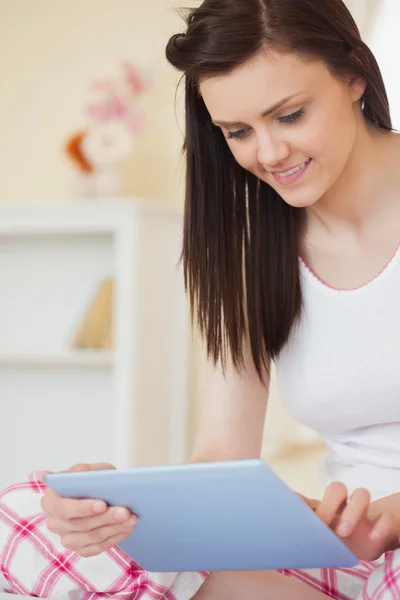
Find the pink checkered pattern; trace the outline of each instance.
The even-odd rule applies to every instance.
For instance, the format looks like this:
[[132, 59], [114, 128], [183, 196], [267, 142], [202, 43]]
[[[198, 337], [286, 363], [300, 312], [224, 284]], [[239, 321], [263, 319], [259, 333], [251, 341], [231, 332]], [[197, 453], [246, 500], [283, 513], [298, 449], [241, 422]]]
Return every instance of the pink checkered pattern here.
[[393, 552], [388, 552], [378, 560], [373, 562], [361, 561], [359, 565], [353, 568], [333, 569], [288, 570], [279, 571], [287, 576], [292, 577], [336, 600], [400, 600], [400, 549]]
[[[0, 590], [36, 597], [75, 600], [94, 600], [100, 598], [139, 600], [190, 600], [205, 580], [207, 573], [150, 573], [138, 566], [122, 551], [116, 547], [95, 557], [83, 558], [61, 546], [59, 536], [48, 531], [46, 524], [46, 516], [40, 506], [41, 497], [46, 490], [46, 486], [32, 474], [27, 481], [13, 485], [0, 494]], [[292, 577], [338, 600], [400, 600], [400, 551], [388, 553], [375, 562], [364, 562], [352, 569], [325, 569], [280, 571], [284, 575]]]

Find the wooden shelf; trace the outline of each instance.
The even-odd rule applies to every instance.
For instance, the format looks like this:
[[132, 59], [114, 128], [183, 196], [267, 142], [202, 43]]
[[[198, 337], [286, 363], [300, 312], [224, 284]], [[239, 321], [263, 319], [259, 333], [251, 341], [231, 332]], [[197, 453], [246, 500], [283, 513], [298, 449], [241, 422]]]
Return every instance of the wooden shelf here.
[[20, 365], [49, 366], [56, 366], [97, 367], [111, 367], [113, 363], [113, 352], [104, 350], [89, 350], [65, 349], [67, 350], [47, 351], [43, 352], [27, 351], [10, 351], [0, 350], [0, 365], [11, 365], [16, 366]]

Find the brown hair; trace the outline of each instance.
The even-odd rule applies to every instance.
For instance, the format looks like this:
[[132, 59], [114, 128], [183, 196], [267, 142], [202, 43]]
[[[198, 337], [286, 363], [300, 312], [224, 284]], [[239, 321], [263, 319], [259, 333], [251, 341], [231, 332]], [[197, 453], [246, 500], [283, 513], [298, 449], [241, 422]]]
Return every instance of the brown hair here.
[[268, 358], [275, 358], [287, 341], [293, 325], [300, 314], [302, 305], [298, 258], [300, 236], [305, 215], [305, 210], [291, 207], [268, 185], [240, 166], [235, 160], [220, 129], [212, 124], [210, 116], [199, 93], [198, 84], [201, 78], [228, 73], [265, 48], [285, 50], [323, 61], [335, 76], [350, 75], [362, 77], [367, 82], [362, 104], [365, 117], [378, 127], [388, 130], [392, 128], [387, 95], [380, 71], [372, 52], [361, 39], [358, 28], [342, 0], [205, 0], [199, 7], [185, 11], [186, 32], [171, 36], [166, 49], [167, 60], [177, 69], [184, 73], [186, 126], [184, 149], [186, 157], [186, 191], [182, 258], [186, 285], [192, 309], [206, 343], [208, 356], [224, 364], [228, 349], [238, 369], [243, 361], [243, 336], [249, 335], [253, 360], [259, 375]]

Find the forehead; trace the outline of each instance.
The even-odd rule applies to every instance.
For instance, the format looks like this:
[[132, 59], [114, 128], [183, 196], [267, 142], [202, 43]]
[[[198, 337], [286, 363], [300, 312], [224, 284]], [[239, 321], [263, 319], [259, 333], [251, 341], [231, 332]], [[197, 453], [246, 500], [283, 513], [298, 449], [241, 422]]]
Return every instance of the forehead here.
[[259, 114], [286, 97], [300, 92], [313, 93], [329, 84], [334, 80], [324, 63], [317, 61], [312, 61], [291, 53], [261, 52], [228, 74], [215, 76], [202, 80], [199, 85], [200, 92], [212, 118], [216, 120], [220, 119], [230, 121], [238, 120], [241, 112]]

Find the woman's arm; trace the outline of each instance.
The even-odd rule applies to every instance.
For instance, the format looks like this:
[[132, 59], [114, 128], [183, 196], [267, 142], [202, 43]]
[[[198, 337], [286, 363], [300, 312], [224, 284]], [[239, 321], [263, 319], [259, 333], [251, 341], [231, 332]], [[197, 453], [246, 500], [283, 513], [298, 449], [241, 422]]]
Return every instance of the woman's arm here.
[[231, 360], [227, 361], [225, 373], [220, 366], [209, 368], [205, 393], [203, 395], [203, 400], [196, 440], [192, 456], [193, 461], [210, 461], [244, 459], [260, 457], [267, 403], [269, 384], [268, 368], [263, 369], [263, 383], [259, 378], [253, 364], [249, 347], [245, 343], [244, 348], [244, 365], [243, 372], [239, 373], [235, 370]]
[[[191, 461], [195, 462], [260, 458], [269, 387], [269, 364], [263, 371], [261, 381], [254, 367], [249, 347], [244, 347], [244, 367], [241, 373], [237, 372], [230, 360], [227, 364], [224, 372], [220, 366], [209, 368], [197, 435]], [[269, 573], [241, 572], [213, 572], [206, 580], [195, 595], [192, 600], [232, 600], [250, 597], [259, 600], [266, 598], [265, 594], [268, 587], [265, 578]], [[318, 600], [325, 597], [318, 594]], [[296, 596], [300, 600], [301, 595]]]

